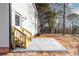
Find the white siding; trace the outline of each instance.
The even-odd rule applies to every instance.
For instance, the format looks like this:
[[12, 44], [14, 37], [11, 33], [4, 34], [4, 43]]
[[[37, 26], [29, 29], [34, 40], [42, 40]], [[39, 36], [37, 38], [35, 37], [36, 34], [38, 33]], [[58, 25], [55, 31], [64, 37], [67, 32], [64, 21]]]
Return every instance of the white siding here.
[[0, 3], [0, 47], [9, 47], [9, 4], [5, 3]]
[[[34, 25], [38, 23], [35, 22], [37, 22], [37, 18], [35, 18], [35, 11], [36, 13], [34, 6], [30, 3], [12, 3], [12, 25], [15, 26], [15, 11], [16, 11], [20, 14], [22, 15], [22, 20], [21, 18], [22, 25], [20, 25], [32, 33], [32, 35], [35, 35], [37, 32], [37, 27]], [[25, 20], [25, 18], [26, 18], [26, 19]]]

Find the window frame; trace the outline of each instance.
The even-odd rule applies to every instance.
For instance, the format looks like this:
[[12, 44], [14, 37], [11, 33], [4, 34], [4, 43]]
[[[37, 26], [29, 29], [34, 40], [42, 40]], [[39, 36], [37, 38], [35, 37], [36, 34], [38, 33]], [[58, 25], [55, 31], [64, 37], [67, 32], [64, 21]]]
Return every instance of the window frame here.
[[[22, 21], [22, 15], [16, 11], [15, 12], [15, 26], [21, 26], [22, 23], [21, 19]], [[16, 15], [20, 16], [19, 17], [19, 25], [16, 24]]]

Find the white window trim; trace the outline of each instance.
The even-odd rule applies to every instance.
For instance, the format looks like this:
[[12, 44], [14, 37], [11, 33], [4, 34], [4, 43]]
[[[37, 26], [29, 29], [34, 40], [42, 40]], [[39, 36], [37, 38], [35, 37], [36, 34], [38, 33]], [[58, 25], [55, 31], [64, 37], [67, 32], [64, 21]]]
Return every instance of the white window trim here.
[[[15, 23], [15, 26], [20, 27], [22, 27], [22, 15], [16, 11], [15, 10], [15, 15], [16, 13], [19, 17], [20, 15], [20, 26], [17, 26]], [[15, 21], [16, 21], [16, 20], [15, 19]]]

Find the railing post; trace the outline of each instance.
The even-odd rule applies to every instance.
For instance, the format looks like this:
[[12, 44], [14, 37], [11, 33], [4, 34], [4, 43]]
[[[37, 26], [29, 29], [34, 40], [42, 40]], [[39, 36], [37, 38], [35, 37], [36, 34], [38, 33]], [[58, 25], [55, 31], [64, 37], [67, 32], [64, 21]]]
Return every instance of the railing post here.
[[24, 46], [25, 44], [24, 48], [26, 48], [26, 35], [25, 37], [25, 41]]
[[15, 43], [15, 28], [13, 26], [13, 47], [14, 49], [16, 44]]

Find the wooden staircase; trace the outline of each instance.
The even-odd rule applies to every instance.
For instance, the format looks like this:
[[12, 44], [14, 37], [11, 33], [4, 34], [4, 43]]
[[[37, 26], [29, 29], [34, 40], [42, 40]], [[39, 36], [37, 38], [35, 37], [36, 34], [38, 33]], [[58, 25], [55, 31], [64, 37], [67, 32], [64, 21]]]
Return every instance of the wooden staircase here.
[[31, 33], [27, 30], [24, 28], [19, 29], [13, 26], [12, 29], [12, 43], [13, 41], [12, 45], [13, 43], [13, 48], [16, 48], [17, 46], [22, 48], [26, 48], [29, 47], [30, 43], [31, 45], [32, 39], [32, 33]]

